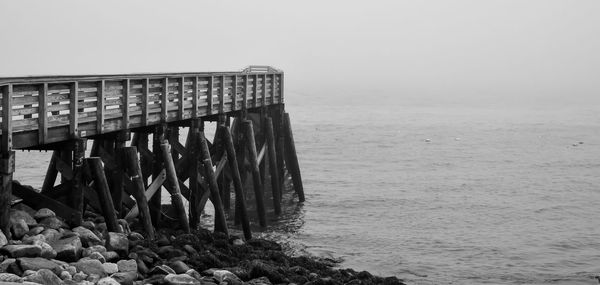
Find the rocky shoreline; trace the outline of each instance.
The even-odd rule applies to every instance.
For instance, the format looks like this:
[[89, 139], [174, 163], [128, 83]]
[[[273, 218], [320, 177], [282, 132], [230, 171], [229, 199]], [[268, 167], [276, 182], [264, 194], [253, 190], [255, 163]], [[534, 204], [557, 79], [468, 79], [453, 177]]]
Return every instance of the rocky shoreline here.
[[251, 285], [278, 284], [404, 284], [396, 277], [377, 277], [365, 271], [357, 272], [351, 269], [337, 269], [335, 261], [304, 256], [296, 257], [286, 255], [278, 243], [262, 239], [254, 239], [246, 241], [239, 237], [210, 232], [203, 229], [187, 234], [181, 231], [170, 229], [159, 230], [156, 241], [147, 241], [141, 233], [131, 229], [125, 220], [119, 220], [121, 233], [107, 232], [103, 218], [88, 212], [82, 226], [70, 228], [49, 209], [34, 210], [22, 205], [11, 210], [11, 239], [7, 240], [6, 236], [0, 232], [0, 284], [98, 284], [102, 285], [117, 284], [247, 284]]

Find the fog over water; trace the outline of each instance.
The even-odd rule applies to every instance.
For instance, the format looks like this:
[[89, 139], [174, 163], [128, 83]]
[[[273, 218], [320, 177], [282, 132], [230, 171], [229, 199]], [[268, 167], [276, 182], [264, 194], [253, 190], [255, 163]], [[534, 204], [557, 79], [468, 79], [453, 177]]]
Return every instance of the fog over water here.
[[[290, 113], [308, 201], [300, 208], [288, 203], [284, 215], [265, 233], [310, 254], [344, 258], [344, 265], [385, 275], [397, 275], [415, 284], [596, 284], [592, 277], [600, 272], [600, 228], [598, 223], [600, 190], [600, 1], [484, 1], [480, 0], [434, 1], [180, 1], [59, 1], [0, 1], [0, 76], [237, 70], [251, 64], [272, 65], [285, 71], [285, 107]], [[34, 154], [17, 153], [18, 178], [32, 182], [46, 167]]]

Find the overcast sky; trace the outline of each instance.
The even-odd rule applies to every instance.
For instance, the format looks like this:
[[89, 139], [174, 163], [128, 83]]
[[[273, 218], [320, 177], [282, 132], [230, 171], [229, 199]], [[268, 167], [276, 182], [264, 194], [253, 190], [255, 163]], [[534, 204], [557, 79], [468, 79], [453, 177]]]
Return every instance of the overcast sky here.
[[480, 0], [398, 1], [130, 1], [17, 1], [1, 0], [0, 8], [0, 76], [55, 74], [86, 74], [238, 70], [249, 64], [267, 64], [283, 69], [286, 75], [288, 93], [310, 96], [416, 96], [438, 100], [499, 100], [568, 100], [582, 104], [600, 102], [600, 0], [571, 0], [565, 1], [540, 0], [490, 1]]

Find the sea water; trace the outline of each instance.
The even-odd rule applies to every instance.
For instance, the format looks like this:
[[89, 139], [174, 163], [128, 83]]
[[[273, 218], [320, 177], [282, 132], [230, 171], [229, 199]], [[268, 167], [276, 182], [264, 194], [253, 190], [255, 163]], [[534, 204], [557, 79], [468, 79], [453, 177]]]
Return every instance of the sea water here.
[[[360, 100], [333, 100], [323, 103], [316, 97], [303, 98], [300, 94], [287, 94], [287, 109], [290, 113], [306, 196], [304, 205], [298, 205], [296, 196], [284, 196], [284, 212], [279, 218], [269, 218], [270, 227], [260, 235], [277, 239], [287, 245], [288, 251], [344, 260], [340, 265], [381, 275], [395, 275], [412, 284], [597, 284], [593, 277], [600, 272], [600, 111], [597, 106], [544, 107], [536, 106], [467, 106], [456, 104], [404, 104], [399, 100], [386, 104], [364, 103]], [[50, 154], [18, 152], [16, 179], [40, 187]]]

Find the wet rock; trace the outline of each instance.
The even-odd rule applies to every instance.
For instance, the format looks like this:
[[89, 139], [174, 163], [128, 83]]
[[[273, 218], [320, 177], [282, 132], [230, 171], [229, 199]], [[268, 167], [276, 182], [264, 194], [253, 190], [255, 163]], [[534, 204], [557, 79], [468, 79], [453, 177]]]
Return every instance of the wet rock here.
[[281, 246], [275, 242], [262, 239], [251, 239], [251, 240], [247, 242], [249, 246], [250, 245], [255, 248], [267, 250], [271, 250], [280, 251], [282, 250]]
[[56, 217], [56, 213], [51, 210], [47, 208], [41, 208], [43, 209], [39, 209], [34, 215], [34, 218], [39, 221], [50, 217]]
[[64, 266], [64, 270], [68, 272], [72, 276], [76, 274], [77, 272], [77, 271], [76, 267], [75, 267], [71, 265], [66, 265], [68, 266]]
[[77, 261], [80, 257], [82, 252], [82, 244], [80, 238], [77, 236], [71, 236], [73, 237], [62, 238], [50, 244], [57, 253], [57, 258], [64, 261], [71, 262]]
[[100, 261], [101, 263], [105, 263], [106, 261], [105, 257], [100, 253], [98, 252], [92, 252], [88, 257], [91, 259], [95, 259]]
[[195, 249], [190, 245], [187, 244], [183, 246], [183, 248], [187, 253], [191, 255], [198, 254], [197, 250]]
[[1, 230], [0, 233], [0, 247], [2, 247], [8, 243], [8, 239], [7, 238]]
[[29, 275], [22, 279], [25, 281], [36, 282], [41, 284], [56, 285], [62, 284], [62, 280], [55, 274], [50, 270], [46, 269], [41, 269], [36, 272], [36, 273]]
[[188, 265], [181, 261], [175, 261], [170, 264], [170, 267], [178, 274], [184, 273], [189, 270], [190, 270], [190, 267]]
[[52, 246], [45, 242], [36, 242], [33, 244], [38, 245], [42, 248], [41, 257], [48, 259], [53, 259], [57, 257], [57, 253], [53, 248]]
[[193, 269], [191, 269], [185, 272], [185, 274], [186, 274], [200, 281], [201, 281], [203, 277], [200, 273]]
[[14, 223], [11, 224], [11, 228], [12, 238], [15, 239], [21, 239], [25, 234], [29, 232], [29, 228], [27, 224], [24, 220], [19, 220]]
[[84, 227], [80, 226], [73, 229], [73, 232], [77, 234], [80, 238], [84, 247], [88, 247], [96, 245], [100, 245], [103, 243], [101, 239], [95, 234], [90, 230]]
[[234, 285], [242, 285], [243, 283], [238, 277], [229, 271], [225, 270], [216, 270], [213, 274], [214, 278], [221, 283], [222, 283], [226, 282], [227, 284]]
[[100, 285], [119, 285], [120, 283], [114, 279], [110, 277], [106, 277], [101, 279], [95, 284]]
[[107, 238], [105, 247], [106, 246], [107, 250], [116, 252], [121, 256], [126, 256], [128, 255], [129, 247], [129, 241], [126, 235], [121, 233], [112, 232], [108, 232]]
[[70, 280], [72, 279], [72, 275], [67, 271], [63, 271], [58, 275], [61, 280]]
[[89, 275], [83, 272], [77, 272], [77, 273], [72, 275], [72, 279], [77, 282], [80, 282], [86, 280], [86, 279], [88, 276]]
[[[91, 253], [96, 252], [103, 254], [107, 252], [107, 249], [102, 245], [94, 245], [96, 246], [91, 246], [82, 250], [82, 257], [88, 257]], [[106, 257], [105, 258], [106, 260]]]
[[107, 263], [103, 263], [103, 266], [108, 275], [110, 275], [118, 272], [119, 270], [118, 266], [116, 263], [106, 262]]
[[245, 283], [247, 285], [272, 285], [268, 278], [264, 277], [260, 277], [251, 280]]
[[102, 278], [100, 275], [96, 274], [89, 274], [89, 275], [86, 279], [86, 280], [95, 284]]
[[137, 272], [119, 272], [111, 275], [112, 278], [116, 280], [119, 284], [131, 285], [137, 278]]
[[131, 259], [129, 260], [121, 260], [117, 262], [119, 272], [137, 272], [138, 270], [137, 264], [136, 260]]
[[61, 228], [65, 228], [68, 227], [64, 222], [57, 217], [47, 217], [49, 218], [45, 218], [40, 221], [39, 224], [47, 228], [49, 228], [57, 230]]
[[23, 257], [17, 259], [17, 262], [22, 269], [23, 270], [30, 270], [37, 271], [41, 269], [46, 269], [53, 270], [61, 266], [57, 263], [53, 261], [43, 258], [39, 257], [33, 258]]
[[201, 285], [201, 282], [190, 276], [186, 274], [169, 274], [164, 277], [164, 280], [170, 285]]
[[245, 242], [241, 239], [234, 239], [232, 242], [233, 245], [236, 246], [241, 246], [245, 244]]
[[176, 273], [173, 269], [166, 265], [160, 265], [152, 268], [149, 273], [152, 275], [163, 274], [161, 275], [176, 274]]
[[110, 262], [118, 260], [120, 257], [118, 253], [114, 251], [107, 251], [101, 254], [105, 257], [105, 260]]
[[157, 241], [156, 240], [157, 246], [161, 247], [166, 246], [171, 244], [171, 243], [167, 237], [163, 235], [162, 236], [161, 235]]
[[30, 227], [30, 230], [27, 234], [27, 235], [32, 236], [40, 234], [44, 231], [45, 228], [42, 226], [33, 226], [35, 227]]
[[95, 230], [95, 224], [91, 221], [86, 221], [82, 222], [81, 226], [86, 228], [90, 230]]
[[4, 260], [0, 263], [0, 272], [7, 272], [8, 267], [12, 264], [15, 263], [16, 263], [16, 259], [12, 258], [8, 258]]
[[144, 275], [146, 275], [149, 270], [145, 263], [142, 261], [138, 259], [139, 260], [136, 260], [137, 265], [138, 269], [138, 272]]
[[122, 232], [127, 235], [130, 233], [131, 233], [131, 228], [130, 230], [129, 223], [124, 219], [118, 219], [118, 223], [123, 229], [123, 231]]
[[54, 229], [46, 229], [40, 233], [45, 236], [46, 242], [51, 243], [61, 238], [62, 236], [63, 235], [56, 230]]
[[32, 235], [27, 234], [22, 238], [22, 242], [28, 244], [33, 244], [37, 242], [46, 242], [46, 237], [43, 235], [42, 234]]
[[72, 265], [76, 267], [78, 271], [81, 271], [88, 275], [95, 274], [101, 277], [105, 277], [107, 274], [103, 267], [101, 262], [97, 260], [93, 259], [87, 259], [85, 260], [84, 259], [72, 264]]
[[1, 248], [0, 251], [4, 254], [8, 255], [15, 258], [22, 257], [38, 257], [41, 255], [42, 249], [39, 245], [33, 245], [21, 244], [19, 245], [7, 245]]
[[21, 277], [15, 274], [9, 273], [0, 273], [0, 282], [11, 282], [22, 283], [22, 281], [23, 281]]
[[144, 240], [144, 236], [141, 234], [137, 232], [132, 232], [128, 235], [128, 239], [131, 241], [135, 241]]
[[278, 272], [276, 267], [265, 262], [261, 260], [252, 260], [249, 266], [250, 268], [249, 273], [251, 278], [266, 277], [271, 281], [277, 283], [283, 283], [287, 281], [282, 274]]
[[19, 221], [23, 221], [29, 226], [35, 226], [37, 223], [35, 219], [28, 213], [27, 212], [22, 210], [18, 210], [14, 208], [10, 210], [10, 220], [11, 224], [17, 223]]

